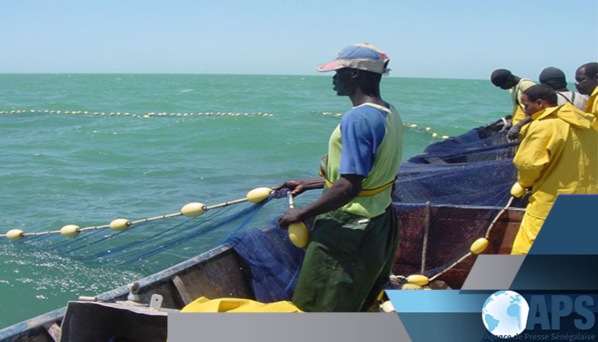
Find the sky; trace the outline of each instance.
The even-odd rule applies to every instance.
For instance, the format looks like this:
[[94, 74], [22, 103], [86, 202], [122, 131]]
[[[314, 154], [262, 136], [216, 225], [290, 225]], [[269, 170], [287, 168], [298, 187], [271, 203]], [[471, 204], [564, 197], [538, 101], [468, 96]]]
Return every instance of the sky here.
[[598, 0], [486, 0], [420, 1], [389, 0], [345, 1], [313, 0], [171, 0], [165, 1], [143, 0], [0, 0], [0, 73], [151, 73], [316, 75], [315, 66], [331, 61], [339, 50], [350, 44], [367, 42], [385, 51], [390, 58], [391, 77], [408, 77], [475, 79], [488, 79], [493, 69], [506, 68], [519, 76], [536, 80], [542, 69], [549, 66], [559, 67], [565, 72], [568, 81], [573, 82], [576, 68], [583, 64], [598, 60]]

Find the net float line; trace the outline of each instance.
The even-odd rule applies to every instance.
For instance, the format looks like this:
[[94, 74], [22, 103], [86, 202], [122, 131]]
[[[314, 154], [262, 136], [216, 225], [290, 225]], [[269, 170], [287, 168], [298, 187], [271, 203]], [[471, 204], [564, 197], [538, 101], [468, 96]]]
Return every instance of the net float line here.
[[[402, 126], [418, 131], [422, 131], [430, 135], [431, 135], [432, 138], [444, 140], [448, 139], [450, 137], [447, 135], [443, 135], [436, 132], [430, 127], [429, 126], [425, 127], [422, 126], [417, 124], [404, 122]], [[330, 116], [341, 117], [344, 115], [341, 113], [323, 112], [321, 114], [326, 116]]]
[[[489, 245], [489, 237], [493, 227], [498, 220], [511, 205], [515, 197], [519, 197], [522, 195], [517, 192], [516, 182], [511, 191], [512, 195], [503, 209], [501, 209], [491, 222], [487, 229], [486, 228], [485, 236], [477, 239], [471, 244], [468, 252], [463, 255], [456, 261], [440, 270], [432, 276], [428, 276], [421, 274], [414, 274], [406, 277], [401, 275], [390, 275], [390, 282], [401, 285], [401, 288], [406, 289], [425, 289], [428, 284], [455, 267], [472, 255], [477, 255], [483, 253]], [[422, 266], [425, 261], [422, 259]], [[422, 267], [422, 273], [424, 273]]]
[[[72, 115], [99, 116], [106, 117], [119, 116], [139, 118], [166, 117], [195, 117], [212, 116], [247, 117], [251, 116], [270, 117], [275, 115], [271, 113], [257, 112], [248, 113], [250, 112], [213, 111], [197, 112], [155, 112], [141, 113], [119, 112], [68, 110], [51, 110], [47, 109], [43, 110], [37, 109], [13, 109], [11, 110], [0, 110], [0, 115], [9, 115], [29, 113], [38, 114], [53, 114]], [[420, 125], [412, 123], [403, 123], [403, 126], [418, 131], [422, 131], [430, 135], [432, 138], [444, 140], [448, 139], [449, 135], [443, 135], [436, 132], [430, 127], [424, 127]], [[323, 112], [320, 114], [328, 116], [343, 117], [342, 113]]]
[[112, 221], [108, 224], [95, 226], [81, 227], [75, 224], [68, 224], [64, 226], [59, 230], [54, 230], [42, 232], [35, 232], [27, 233], [20, 229], [12, 229], [4, 234], [0, 234], [0, 238], [4, 237], [11, 241], [18, 241], [26, 237], [59, 234], [71, 238], [76, 237], [82, 232], [109, 228], [116, 232], [120, 232], [128, 229], [132, 226], [136, 224], [159, 220], [179, 216], [196, 217], [201, 215], [210, 210], [245, 202], [250, 202], [256, 204], [266, 200], [272, 192], [272, 189], [265, 187], [260, 187], [250, 190], [244, 198], [228, 201], [208, 206], [199, 202], [194, 202], [188, 203], [182, 207], [180, 212], [131, 221], [125, 218], [119, 218]]
[[254, 116], [271, 117], [275, 115], [271, 113], [255, 112], [250, 113], [246, 112], [215, 111], [197, 112], [154, 112], [142, 113], [120, 112], [93, 111], [69, 110], [54, 110], [19, 109], [15, 110], [0, 110], [0, 115], [21, 114], [27, 113], [40, 114], [50, 114], [73, 115], [96, 116], [120, 116], [140, 118], [165, 117], [178, 117], [201, 116], [231, 116], [235, 117], [250, 116]]

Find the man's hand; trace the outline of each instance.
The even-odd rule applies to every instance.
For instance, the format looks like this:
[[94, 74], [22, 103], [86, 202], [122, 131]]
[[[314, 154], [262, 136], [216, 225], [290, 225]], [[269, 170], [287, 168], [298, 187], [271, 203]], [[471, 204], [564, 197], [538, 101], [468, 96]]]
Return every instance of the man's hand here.
[[279, 190], [283, 188], [287, 188], [291, 191], [291, 195], [295, 196], [300, 194], [307, 190], [322, 188], [324, 187], [324, 179], [317, 177], [319, 178], [313, 178], [294, 180], [289, 180], [278, 186], [271, 188], [274, 190]]
[[507, 134], [507, 138], [512, 141], [517, 140], [521, 129], [521, 127], [517, 125], [515, 125], [510, 128]]
[[[362, 181], [364, 177], [360, 175], [354, 175], [342, 175], [327, 191], [323, 193], [321, 197], [304, 208], [289, 209], [285, 213], [279, 220], [281, 228], [286, 229], [290, 223], [299, 222], [316, 216], [323, 213], [338, 209], [352, 200], [359, 194], [362, 188]], [[298, 185], [293, 188], [296, 190], [300, 187], [298, 186], [303, 184], [304, 188], [310, 188], [315, 184], [319, 184], [323, 187], [323, 180], [319, 178], [309, 180], [318, 180], [317, 183], [311, 182], [303, 183], [299, 181]], [[289, 183], [285, 182], [283, 185]]]
[[304, 210], [299, 208], [291, 208], [293, 209], [288, 209], [279, 219], [278, 221], [281, 228], [287, 230], [289, 225], [292, 223], [299, 222], [303, 221], [305, 218], [303, 217], [304, 213]]

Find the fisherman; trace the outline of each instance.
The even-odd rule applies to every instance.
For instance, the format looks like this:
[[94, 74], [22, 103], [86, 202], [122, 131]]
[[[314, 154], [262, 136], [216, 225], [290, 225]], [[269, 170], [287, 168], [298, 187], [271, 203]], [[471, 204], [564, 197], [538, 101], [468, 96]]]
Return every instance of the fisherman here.
[[530, 80], [514, 75], [508, 69], [495, 69], [491, 75], [491, 81], [495, 86], [507, 91], [508, 89], [511, 94], [513, 106], [512, 115], [512, 126], [508, 134], [509, 139], [513, 140], [517, 139], [523, 126], [525, 126], [529, 122], [525, 115], [521, 101], [521, 98], [523, 91], [536, 84]]
[[598, 131], [598, 63], [594, 62], [587, 63], [579, 67], [576, 72], [576, 87], [580, 93], [590, 96], [587, 102], [585, 112], [593, 114], [595, 118], [593, 126]]
[[567, 85], [566, 77], [564, 73], [561, 69], [554, 67], [548, 67], [543, 69], [539, 76], [540, 83], [548, 85], [556, 91], [557, 95], [558, 105], [564, 104], [568, 102], [572, 104], [580, 110], [585, 111], [586, 107], [587, 97], [577, 92], [568, 90]]
[[397, 218], [392, 203], [393, 184], [401, 162], [403, 139], [403, 126], [397, 110], [379, 96], [381, 76], [389, 71], [387, 67], [389, 59], [385, 53], [370, 44], [355, 44], [342, 49], [333, 61], [317, 68], [319, 72], [335, 71], [333, 86], [338, 96], [348, 96], [354, 107], [346, 112], [330, 138], [328, 152], [321, 160], [320, 178], [287, 181], [274, 189], [289, 188], [294, 196], [308, 189], [324, 188], [321, 197], [304, 208], [288, 209], [278, 221], [284, 230], [292, 223], [315, 218], [313, 228], [292, 301], [302, 311], [323, 312], [349, 312], [366, 311], [373, 306], [388, 280], [393, 264], [398, 242]]
[[533, 118], [515, 156], [513, 162], [518, 171], [518, 182], [521, 187], [531, 189], [531, 196], [510, 254], [527, 254], [556, 199], [558, 194], [598, 194], [598, 132], [590, 127], [594, 117], [568, 103], [557, 106], [557, 93], [549, 85], [535, 85], [523, 92], [522, 99], [526, 114]]

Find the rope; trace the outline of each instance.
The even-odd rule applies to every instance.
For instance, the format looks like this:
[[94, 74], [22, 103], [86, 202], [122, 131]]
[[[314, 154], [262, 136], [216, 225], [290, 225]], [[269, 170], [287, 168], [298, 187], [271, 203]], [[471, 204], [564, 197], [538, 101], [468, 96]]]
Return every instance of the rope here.
[[[449, 136], [447, 135], [440, 135], [439, 133], [433, 132], [432, 128], [428, 126], [423, 129], [426, 133], [430, 134], [432, 138], [445, 140], [449, 138]], [[417, 131], [419, 132], [421, 131], [420, 127], [416, 124], [410, 123], [403, 123], [404, 126]]]
[[179, 113], [171, 112], [158, 112], [140, 113], [118, 112], [83, 111], [75, 110], [77, 111], [49, 110], [37, 110], [31, 109], [27, 110], [21, 109], [19, 110], [0, 110], [0, 115], [7, 114], [17, 114], [30, 113], [41, 114], [45, 113], [50, 114], [78, 115], [80, 114], [90, 116], [122, 116], [140, 118], [163, 117], [177, 117], [200, 116], [232, 116], [236, 117], [245, 116], [254, 116], [271, 117], [275, 115], [271, 113], [265, 113], [259, 112], [255, 113], [225, 112], [177, 112]]
[[[0, 110], [0, 115], [23, 114], [27, 113], [40, 114], [85, 115], [83, 116], [121, 116], [139, 118], [166, 117], [182, 117], [205, 116], [222, 116], [245, 117], [251, 116], [272, 117], [275, 115], [271, 113], [256, 112], [250, 113], [246, 112], [242, 113], [238, 112], [222, 111], [215, 112], [211, 111], [207, 112], [155, 112], [141, 113], [119, 112], [86, 111], [76, 110], [56, 110], [22, 109], [14, 110]], [[425, 127], [423, 130], [425, 133], [430, 134], [432, 138], [445, 140], [450, 137], [447, 135], [442, 135], [433, 131], [431, 127]], [[421, 131], [420, 126], [412, 123], [403, 123], [403, 126], [417, 131]], [[342, 117], [343, 113], [322, 112], [321, 114], [326, 116], [331, 115], [338, 117]]]
[[[150, 222], [184, 215], [189, 217], [193, 217], [201, 215], [207, 211], [213, 209], [220, 208], [249, 201], [255, 204], [259, 203], [267, 199], [272, 193], [271, 189], [263, 187], [251, 190], [245, 198], [229, 201], [227, 201], [209, 206], [206, 206], [202, 203], [190, 203], [183, 207], [180, 212], [141, 219], [134, 221], [130, 221], [126, 219], [116, 219], [109, 224], [103, 225], [85, 227], [81, 228], [75, 225], [66, 225], [60, 230], [53, 230], [42, 232], [35, 232], [27, 233], [17, 229], [12, 230], [4, 234], [0, 234], [0, 237], [5, 237], [11, 240], [15, 241], [25, 237], [42, 236], [56, 234], [62, 234], [68, 237], [75, 237], [82, 232], [110, 228], [118, 232], [123, 231], [134, 225], [142, 223]], [[193, 210], [187, 210], [186, 207], [193, 204]]]
[[489, 226], [485, 235], [486, 238], [489, 238], [490, 232], [494, 225], [506, 210], [512, 203], [515, 197], [513, 196], [511, 196], [508, 202], [504, 208], [496, 215], [494, 219]]
[[[434, 132], [432, 128], [428, 126], [423, 129], [424, 132], [430, 134], [432, 138], [445, 140], [449, 138], [449, 136], [447, 135], [442, 135], [438, 133]], [[404, 122], [403, 125], [405, 127], [418, 131], [418, 132], [422, 130], [419, 125], [411, 123]], [[337, 113], [335, 114], [331, 112], [322, 112], [321, 114], [326, 116], [330, 115], [338, 117], [342, 117], [344, 115], [341, 113]]]
[[292, 195], [291, 192], [288, 193], [289, 207], [291, 209], [295, 208], [293, 195]]

